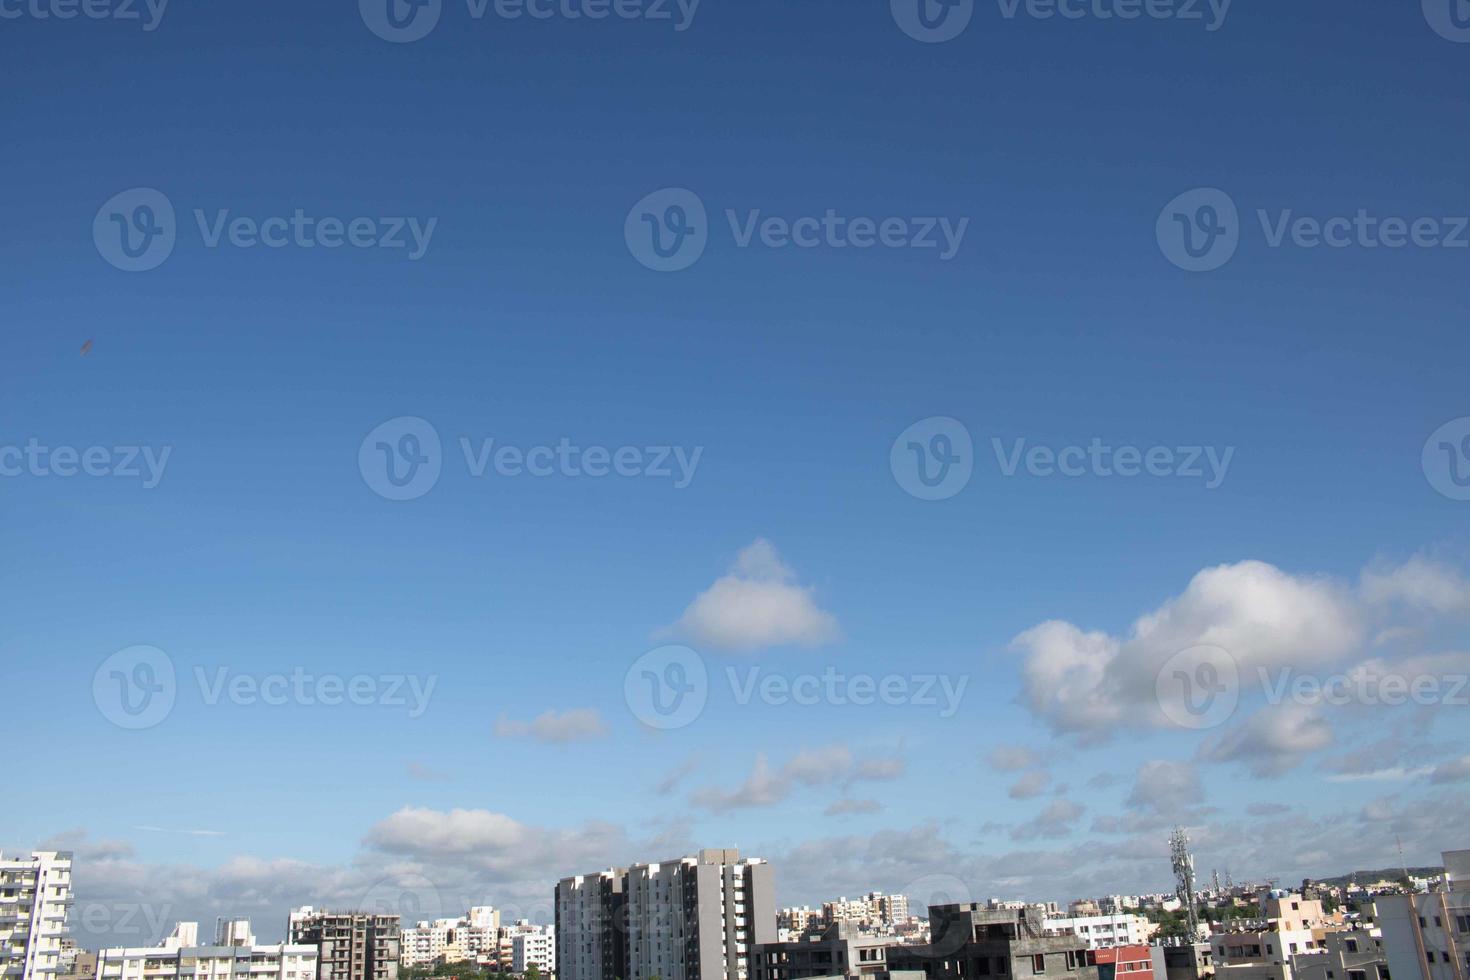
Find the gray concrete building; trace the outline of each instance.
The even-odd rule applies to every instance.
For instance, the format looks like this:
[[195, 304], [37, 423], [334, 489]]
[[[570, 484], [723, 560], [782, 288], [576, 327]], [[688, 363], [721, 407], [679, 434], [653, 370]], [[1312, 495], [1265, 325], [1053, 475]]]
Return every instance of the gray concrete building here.
[[819, 977], [874, 978], [881, 980], [888, 972], [886, 950], [897, 941], [891, 937], [864, 932], [857, 923], [837, 921], [820, 932], [789, 941], [758, 944], [752, 954], [752, 980], [812, 980]]
[[561, 980], [574, 977], [584, 980], [626, 980], [626, 888], [627, 869], [610, 869], [601, 873], [563, 878], [555, 888], [556, 959]]
[[401, 935], [399, 916], [354, 912], [333, 912], [305, 907], [290, 913], [287, 940], [294, 945], [315, 945], [318, 949], [317, 980], [398, 980]]
[[933, 906], [928, 909], [932, 940], [926, 945], [889, 947], [886, 958], [890, 971], [922, 970], [928, 980], [1096, 980], [1098, 972], [1093, 953], [1075, 936], [1046, 936], [1044, 911], [1034, 906], [1021, 909], [989, 909], [983, 904], [967, 903]]
[[561, 980], [751, 980], [750, 957], [755, 945], [776, 940], [774, 881], [770, 865], [759, 859], [742, 859], [735, 849], [705, 849], [692, 856], [563, 879], [556, 887], [558, 967]]

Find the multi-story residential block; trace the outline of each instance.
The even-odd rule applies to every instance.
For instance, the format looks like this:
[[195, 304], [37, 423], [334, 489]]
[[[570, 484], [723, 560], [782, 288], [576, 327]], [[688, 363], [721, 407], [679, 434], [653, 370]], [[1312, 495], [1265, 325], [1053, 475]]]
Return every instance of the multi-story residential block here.
[[66, 932], [67, 916], [71, 901], [72, 853], [36, 850], [27, 857], [7, 858], [0, 852], [0, 976], [8, 980], [41, 980], [61, 972], [62, 941]]
[[556, 887], [555, 911], [558, 965], [562, 980], [630, 980], [626, 971], [626, 899], [627, 869], [611, 869], [602, 873], [570, 877], [560, 881]]
[[742, 859], [735, 849], [706, 849], [693, 856], [606, 872], [604, 876], [582, 876], [561, 880], [556, 889], [558, 960], [561, 980], [627, 980], [657, 976], [664, 980], [749, 980], [751, 946], [776, 940], [774, 884], [770, 865], [759, 859]]
[[541, 976], [549, 976], [556, 973], [556, 948], [554, 927], [538, 927], [516, 933], [512, 940], [512, 959], [511, 968], [514, 973], [522, 975], [534, 967]]
[[778, 940], [783, 941], [798, 938], [807, 932], [821, 927], [822, 912], [806, 906], [779, 909], [777, 915]]
[[888, 970], [885, 950], [895, 942], [890, 938], [863, 931], [858, 923], [838, 921], [831, 924], [817, 934], [810, 934], [794, 940], [757, 944], [753, 950], [751, 962], [752, 980], [806, 980], [819, 977], [845, 977], [852, 980], [885, 976]]
[[1091, 949], [1127, 945], [1132, 946], [1147, 945], [1159, 927], [1142, 916], [1134, 914], [1118, 914], [1049, 918], [1045, 920], [1047, 930], [1059, 935], [1074, 935], [1085, 942]]
[[1020, 909], [988, 909], [983, 904], [967, 903], [932, 906], [928, 909], [932, 940], [924, 946], [891, 946], [887, 951], [889, 970], [923, 970], [928, 980], [978, 980], [983, 977], [1005, 980], [1098, 980], [1095, 953], [1074, 936], [1047, 935], [1043, 910], [1032, 906]]
[[1295, 980], [1390, 980], [1389, 968], [1377, 930], [1354, 929], [1327, 933], [1324, 938], [1324, 948], [1311, 953], [1299, 954], [1292, 957], [1292, 969]]
[[423, 921], [402, 929], [400, 936], [400, 964], [405, 967], [428, 966], [440, 963], [465, 962], [487, 962], [497, 957], [500, 926], [500, 912], [491, 906], [471, 907], [466, 916]]
[[331, 912], [307, 906], [291, 911], [288, 924], [289, 941], [293, 944], [308, 944], [318, 947], [318, 980], [398, 980], [401, 935], [399, 916], [356, 912]]
[[1282, 890], [1276, 890], [1265, 894], [1261, 902], [1262, 919], [1244, 922], [1234, 919], [1209, 938], [1215, 960], [1216, 974], [1219, 980], [1294, 980], [1293, 957], [1325, 952], [1329, 933], [1346, 929], [1346, 921], [1341, 913], [1325, 914], [1321, 900]]
[[159, 946], [103, 949], [97, 953], [95, 980], [316, 980], [318, 947], [308, 944], [257, 945], [246, 921], [233, 921], [222, 924], [213, 945], [199, 945], [197, 923], [181, 922]]
[[1446, 880], [1443, 890], [1424, 894], [1379, 896], [1375, 902], [1385, 955], [1393, 980], [1466, 980], [1470, 975], [1470, 849], [1443, 853]]

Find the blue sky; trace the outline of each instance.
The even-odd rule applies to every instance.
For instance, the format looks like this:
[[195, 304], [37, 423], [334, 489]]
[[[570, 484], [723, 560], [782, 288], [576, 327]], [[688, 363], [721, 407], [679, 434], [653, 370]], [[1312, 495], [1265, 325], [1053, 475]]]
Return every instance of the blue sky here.
[[[12, 150], [4, 156], [2, 446], [171, 447], [163, 478], [8, 476], [0, 480], [7, 727], [49, 762], [45, 788], [4, 804], [7, 847], [60, 838], [78, 848], [83, 901], [168, 907], [179, 918], [251, 913], [271, 935], [288, 903], [353, 902], [387, 876], [411, 874], [445, 895], [535, 910], [557, 876], [728, 843], [776, 860], [782, 905], [954, 876], [975, 893], [1049, 897], [1168, 886], [1167, 825], [1190, 825], [1204, 866], [1288, 877], [1393, 861], [1396, 832], [1415, 862], [1434, 860], [1467, 800], [1454, 758], [1464, 707], [1255, 716], [1250, 702], [1217, 731], [1185, 732], [1129, 707], [1169, 653], [1226, 637], [1246, 677], [1262, 666], [1330, 673], [1372, 663], [1450, 677], [1465, 670], [1467, 503], [1437, 492], [1420, 459], [1431, 432], [1469, 414], [1461, 248], [1271, 248], [1256, 214], [1454, 219], [1470, 212], [1464, 171], [1467, 46], [1438, 35], [1418, 4], [1234, 3], [1219, 30], [1181, 20], [1040, 19], [980, 1], [964, 34], [932, 45], [905, 36], [885, 3], [703, 1], [686, 31], [660, 21], [474, 18], [454, 0], [422, 41], [389, 44], [368, 30], [355, 4], [171, 4], [153, 31], [123, 20], [0, 20]], [[787, 678], [824, 671], [969, 679], [953, 718], [921, 705], [737, 705], [723, 677], [755, 667]], [[437, 220], [427, 250], [206, 247], [192, 213]], [[502, 445], [702, 448], [694, 479], [470, 476], [459, 438]], [[991, 443], [1234, 448], [1226, 478], [1003, 476]], [[960, 250], [738, 247], [725, 214], [796, 217], [968, 218]], [[260, 678], [300, 668], [315, 674], [436, 678], [421, 718], [398, 706], [204, 704], [193, 671]], [[713, 678], [706, 709], [686, 728], [649, 732], [624, 702], [624, 673], [646, 651], [675, 640], [698, 648]], [[1240, 209], [1240, 248], [1222, 269], [1190, 274], [1170, 263], [1154, 233], [1161, 208], [1191, 188], [1221, 188]], [[166, 651], [181, 680], [173, 711], [146, 731], [117, 728], [93, 700], [93, 675], [114, 652], [142, 644]], [[663, 188], [688, 188], [707, 207], [708, 248], [689, 269], [658, 274], [630, 254], [623, 227], [635, 202]], [[105, 262], [91, 228], [105, 201], [134, 187], [157, 188], [177, 211], [177, 245], [158, 269], [130, 274]], [[425, 418], [443, 440], [442, 476], [417, 500], [384, 500], [357, 468], [363, 438], [398, 417]], [[912, 423], [956, 418], [974, 439], [973, 478], [948, 500], [916, 500], [889, 469], [891, 444]], [[1130, 643], [1134, 621], [1172, 602], [1174, 625]], [[1051, 620], [1081, 629], [1045, 647], [1029, 630]], [[1047, 693], [1055, 664], [1090, 711]], [[1009, 792], [1027, 772], [1047, 776], [1034, 796]]]

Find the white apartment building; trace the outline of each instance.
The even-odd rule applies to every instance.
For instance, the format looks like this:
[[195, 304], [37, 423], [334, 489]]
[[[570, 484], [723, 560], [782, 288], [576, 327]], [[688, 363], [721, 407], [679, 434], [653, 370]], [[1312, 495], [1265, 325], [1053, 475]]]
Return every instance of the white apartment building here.
[[517, 974], [524, 974], [534, 966], [542, 977], [556, 973], [555, 944], [555, 931], [553, 927], [537, 927], [531, 930], [522, 931], [515, 934], [512, 940], [512, 971]]
[[1158, 927], [1142, 915], [1125, 914], [1054, 917], [1045, 919], [1045, 929], [1053, 935], [1072, 935], [1082, 940], [1092, 949], [1127, 945], [1148, 944]]
[[500, 913], [493, 906], [471, 907], [466, 916], [417, 922], [413, 927], [402, 928], [400, 938], [400, 964], [405, 967], [426, 966], [438, 963], [489, 961], [496, 958], [500, 929]]
[[1443, 853], [1447, 882], [1445, 890], [1423, 894], [1378, 896], [1375, 901], [1384, 950], [1393, 980], [1463, 980], [1470, 975], [1470, 849]]
[[72, 858], [71, 852], [37, 851], [26, 857], [7, 858], [0, 852], [0, 976], [7, 980], [42, 980], [59, 972], [61, 968], [62, 939], [66, 932], [67, 913], [70, 906]]
[[222, 923], [214, 945], [199, 945], [197, 923], [181, 921], [159, 946], [102, 949], [98, 954], [96, 980], [317, 980], [318, 950], [317, 945], [257, 944], [246, 920]]
[[1303, 898], [1300, 894], [1277, 890], [1270, 893], [1262, 902], [1263, 921], [1211, 934], [1209, 941], [1214, 954], [1217, 980], [1294, 980], [1293, 957], [1325, 952], [1327, 948], [1326, 936], [1329, 931], [1341, 931], [1345, 927], [1341, 913], [1331, 916], [1324, 913], [1320, 900]]

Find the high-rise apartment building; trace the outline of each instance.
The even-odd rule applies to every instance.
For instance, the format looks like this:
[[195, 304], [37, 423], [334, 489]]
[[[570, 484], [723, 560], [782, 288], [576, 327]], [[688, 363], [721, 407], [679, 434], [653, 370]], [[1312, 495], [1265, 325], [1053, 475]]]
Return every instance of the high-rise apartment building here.
[[1470, 849], [1443, 853], [1446, 878], [1444, 890], [1422, 894], [1380, 896], [1376, 898], [1377, 920], [1382, 932], [1383, 949], [1393, 980], [1463, 980], [1470, 975]]
[[334, 912], [304, 907], [291, 912], [289, 919], [289, 939], [292, 944], [309, 944], [318, 947], [318, 980], [397, 980], [400, 955], [400, 916], [355, 912]]
[[776, 940], [773, 874], [770, 865], [759, 859], [742, 859], [735, 849], [705, 849], [692, 856], [562, 880], [556, 890], [559, 977], [563, 980], [633, 980], [657, 976], [663, 980], [750, 980], [752, 945]]
[[626, 972], [626, 869], [611, 869], [600, 873], [565, 878], [556, 885], [555, 894], [557, 959], [561, 980], [631, 980]]
[[0, 976], [8, 980], [43, 980], [61, 972], [62, 940], [66, 932], [67, 915], [70, 904], [72, 859], [71, 852], [37, 851], [26, 857], [7, 858], [0, 853]]
[[197, 923], [181, 921], [161, 944], [149, 947], [109, 948], [98, 951], [95, 980], [316, 980], [318, 949], [313, 945], [257, 944], [246, 920], [222, 922], [213, 945], [199, 945]]

